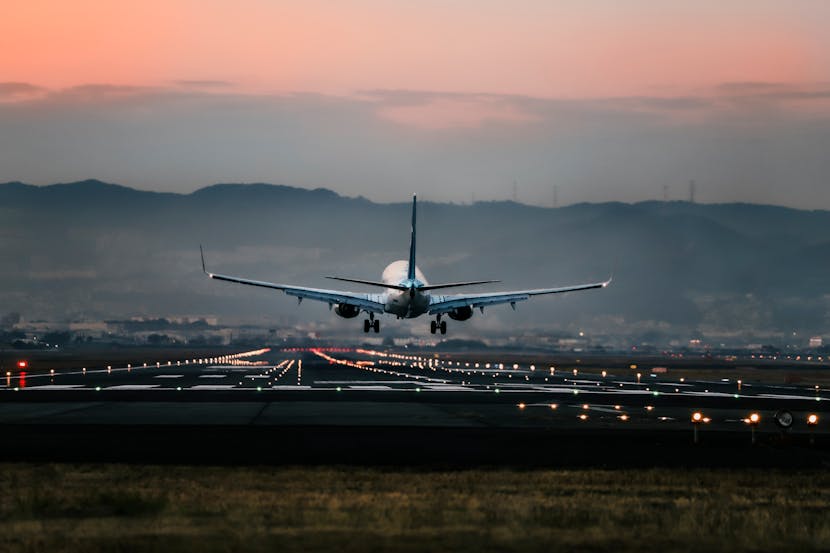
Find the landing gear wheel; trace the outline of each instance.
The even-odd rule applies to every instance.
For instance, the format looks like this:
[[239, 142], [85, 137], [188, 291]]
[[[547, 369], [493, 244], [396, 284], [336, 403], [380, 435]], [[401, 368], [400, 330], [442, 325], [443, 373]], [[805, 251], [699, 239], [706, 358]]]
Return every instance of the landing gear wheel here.
[[371, 325], [372, 326], [375, 333], [379, 333], [380, 325], [380, 321], [377, 319], [373, 321]]
[[447, 329], [447, 325], [446, 321], [441, 321], [440, 326], [440, 332], [442, 335], [446, 334]]
[[364, 332], [367, 333], [368, 333], [370, 329], [371, 323], [369, 319], [365, 319], [364, 322]]
[[431, 334], [436, 334], [437, 328], [437, 322], [433, 320], [433, 321], [430, 322], [430, 330]]

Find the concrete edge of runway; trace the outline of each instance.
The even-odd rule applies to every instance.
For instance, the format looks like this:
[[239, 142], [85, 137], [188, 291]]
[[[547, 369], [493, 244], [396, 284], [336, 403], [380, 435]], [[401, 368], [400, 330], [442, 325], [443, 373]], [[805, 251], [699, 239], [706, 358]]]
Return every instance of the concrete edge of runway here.
[[[191, 390], [182, 389], [107, 390], [103, 389], [49, 390], [26, 389], [18, 391], [0, 390], [0, 403], [108, 401], [140, 402], [145, 401], [188, 402], [314, 401], [336, 401], [340, 402], [361, 401], [452, 403], [467, 403], [510, 404], [564, 401], [595, 404], [612, 404], [620, 401], [611, 394], [584, 390], [576, 394], [561, 392], [510, 390], [504, 389], [497, 393], [493, 391], [442, 391], [425, 388], [418, 392], [411, 390], [378, 391], [347, 389], [300, 389], [296, 390], [276, 389]], [[762, 409], [775, 410], [784, 406], [790, 410], [824, 412], [830, 402], [811, 399], [789, 399], [785, 402], [773, 398], [744, 395], [739, 397], [725, 396], [685, 396], [666, 393], [629, 395], [625, 399], [626, 405], [639, 406], [660, 406], [667, 405], [697, 409], [712, 407], [752, 410]]]

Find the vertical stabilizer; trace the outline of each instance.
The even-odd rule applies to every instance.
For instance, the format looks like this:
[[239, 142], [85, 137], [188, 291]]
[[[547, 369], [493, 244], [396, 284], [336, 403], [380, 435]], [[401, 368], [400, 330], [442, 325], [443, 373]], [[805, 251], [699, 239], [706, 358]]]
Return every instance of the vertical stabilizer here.
[[408, 275], [408, 280], [414, 280], [416, 276], [416, 203], [417, 199], [416, 195], [413, 195], [411, 230], [411, 238], [409, 254]]

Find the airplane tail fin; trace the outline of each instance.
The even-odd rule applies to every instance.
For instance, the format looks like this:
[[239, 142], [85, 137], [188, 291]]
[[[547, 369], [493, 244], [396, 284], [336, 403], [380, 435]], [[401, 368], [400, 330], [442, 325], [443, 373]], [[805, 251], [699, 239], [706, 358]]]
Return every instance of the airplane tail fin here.
[[409, 280], [414, 280], [416, 277], [416, 209], [417, 199], [416, 195], [413, 195], [411, 230], [411, 238], [409, 254], [408, 277]]

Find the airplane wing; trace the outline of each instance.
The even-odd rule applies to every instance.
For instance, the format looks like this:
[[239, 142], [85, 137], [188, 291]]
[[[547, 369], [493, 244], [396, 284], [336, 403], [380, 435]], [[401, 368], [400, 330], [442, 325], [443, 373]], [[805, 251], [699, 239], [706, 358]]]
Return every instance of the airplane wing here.
[[239, 277], [211, 273], [205, 270], [204, 257], [202, 253], [202, 264], [203, 270], [210, 278], [234, 283], [280, 290], [287, 295], [297, 297], [300, 302], [305, 298], [330, 304], [349, 304], [368, 312], [384, 313], [384, 305], [381, 294], [375, 294], [355, 293], [344, 291], [321, 289], [252, 280]]
[[515, 308], [515, 303], [527, 300], [534, 296], [586, 290], [607, 287], [612, 280], [602, 282], [555, 288], [524, 290], [479, 294], [467, 294], [432, 296], [429, 309], [429, 314], [435, 314], [446, 313], [462, 307], [469, 307], [482, 309], [486, 306], [509, 303]]

